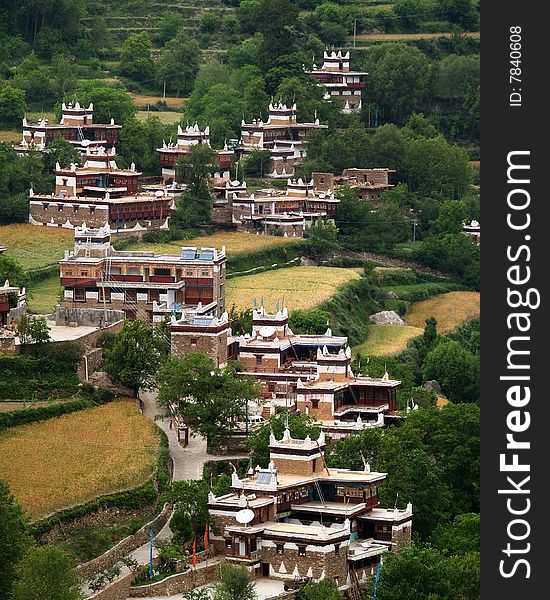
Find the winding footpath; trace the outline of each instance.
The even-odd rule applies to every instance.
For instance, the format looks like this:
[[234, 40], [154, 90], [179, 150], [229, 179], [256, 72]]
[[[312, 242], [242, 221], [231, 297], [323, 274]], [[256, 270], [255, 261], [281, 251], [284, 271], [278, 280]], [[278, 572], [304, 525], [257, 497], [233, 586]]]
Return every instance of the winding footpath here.
[[[190, 436], [188, 446], [184, 448], [178, 443], [176, 432], [170, 428], [170, 420], [161, 414], [156, 401], [157, 391], [141, 391], [140, 396], [142, 403], [143, 414], [151, 419], [166, 433], [169, 443], [169, 452], [173, 462], [173, 481], [202, 479], [204, 464], [209, 461], [246, 458], [248, 455], [228, 456], [220, 456], [208, 455], [206, 440], [198, 436]], [[149, 544], [147, 543], [130, 553], [129, 558], [133, 559], [141, 566], [149, 564]], [[156, 536], [155, 540], [169, 540], [172, 536], [168, 521]], [[82, 589], [86, 597], [91, 597], [94, 593], [88, 586], [88, 582], [82, 583]], [[128, 567], [122, 566], [120, 574], [113, 583], [126, 575], [129, 571]], [[157, 550], [153, 546], [153, 557], [157, 557]]]

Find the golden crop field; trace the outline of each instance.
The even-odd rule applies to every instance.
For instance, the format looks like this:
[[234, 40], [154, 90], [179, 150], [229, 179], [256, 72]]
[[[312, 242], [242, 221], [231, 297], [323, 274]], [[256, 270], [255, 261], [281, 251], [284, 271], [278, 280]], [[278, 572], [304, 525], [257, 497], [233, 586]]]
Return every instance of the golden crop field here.
[[20, 142], [22, 136], [20, 132], [16, 131], [8, 130], [0, 130], [0, 142], [4, 142], [8, 144]]
[[171, 108], [181, 108], [187, 99], [188, 98], [178, 98], [157, 96], [137, 95], [132, 95], [133, 103], [139, 108], [147, 108], [147, 105], [154, 105], [158, 102], [163, 102]]
[[44, 227], [27, 224], [13, 224], [0, 227], [0, 244], [7, 247], [6, 254], [18, 261], [25, 270], [34, 269], [56, 264], [64, 256], [64, 250], [71, 250], [74, 245], [74, 233], [71, 229]]
[[142, 110], [137, 112], [137, 116], [138, 120], [142, 121], [146, 121], [148, 117], [155, 117], [159, 119], [163, 125], [174, 125], [180, 122], [182, 114], [178, 112], [166, 111], [151, 111]]
[[360, 269], [324, 267], [318, 267], [298, 266], [300, 267], [283, 268], [253, 275], [238, 277], [228, 280], [227, 285], [226, 306], [231, 307], [234, 303], [238, 309], [251, 309], [254, 297], [259, 303], [262, 297], [267, 310], [273, 311], [278, 300], [284, 299], [289, 311], [296, 309], [310, 309], [318, 305], [332, 296], [340, 286], [354, 279], [360, 279]]
[[213, 247], [220, 249], [224, 245], [228, 255], [249, 252], [253, 252], [267, 249], [284, 244], [296, 242], [296, 238], [258, 235], [242, 232], [217, 232], [209, 236], [200, 237], [187, 240], [177, 240], [166, 243], [140, 243], [132, 245], [132, 249], [141, 250], [151, 250], [157, 253], [179, 254], [182, 246]]
[[361, 344], [352, 348], [355, 354], [360, 353], [365, 356], [384, 356], [398, 353], [404, 350], [410, 340], [422, 334], [423, 330], [420, 328], [412, 326], [398, 326], [375, 324], [369, 325], [369, 336], [367, 340]]
[[61, 509], [77, 505], [98, 496], [137, 487], [145, 482], [154, 472], [159, 441], [154, 423], [140, 413], [135, 403], [128, 400], [121, 400], [90, 409], [7, 430], [0, 434], [0, 474], [9, 484], [12, 492], [27, 512], [32, 521]]
[[464, 322], [472, 318], [480, 316], [480, 296], [479, 292], [467, 291], [460, 291], [441, 294], [427, 300], [414, 303], [410, 312], [406, 315], [405, 320], [408, 325], [424, 329], [426, 319], [433, 316], [437, 321], [437, 328], [439, 333], [449, 333], [455, 329]]

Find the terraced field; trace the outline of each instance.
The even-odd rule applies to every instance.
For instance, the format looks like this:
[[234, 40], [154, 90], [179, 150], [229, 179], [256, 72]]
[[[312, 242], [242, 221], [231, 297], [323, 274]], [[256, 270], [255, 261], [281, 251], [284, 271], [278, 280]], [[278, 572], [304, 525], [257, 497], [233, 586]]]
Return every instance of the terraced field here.
[[220, 249], [225, 246], [227, 255], [249, 252], [254, 252], [271, 248], [278, 246], [295, 242], [295, 238], [288, 238], [272, 236], [259, 236], [254, 234], [237, 232], [217, 232], [209, 236], [199, 237], [186, 240], [177, 240], [164, 243], [152, 243], [142, 242], [132, 246], [132, 249], [139, 250], [151, 250], [157, 253], [174, 254], [180, 254], [182, 246], [213, 247]]
[[28, 224], [14, 224], [0, 227], [0, 244], [7, 247], [6, 254], [18, 261], [25, 270], [37, 269], [56, 264], [63, 256], [65, 251], [73, 248], [74, 231], [62, 228], [41, 227]]
[[231, 279], [227, 282], [227, 293], [226, 306], [230, 307], [234, 304], [239, 309], [246, 309], [252, 307], [254, 298], [258, 303], [263, 298], [265, 307], [270, 311], [274, 310], [276, 302], [283, 299], [290, 312], [294, 309], [311, 309], [331, 297], [339, 287], [352, 280], [360, 278], [360, 269], [323, 267], [311, 267], [301, 266], [275, 270], [253, 275], [239, 277]]
[[135, 402], [127, 400], [113, 402], [102, 406], [7, 430], [0, 435], [0, 471], [2, 478], [8, 481], [12, 492], [33, 520], [102, 495], [136, 487], [144, 483], [154, 472], [158, 447], [158, 434], [153, 422], [141, 414]]
[[369, 326], [369, 337], [365, 342], [353, 348], [355, 354], [360, 353], [365, 356], [381, 356], [395, 354], [404, 350], [410, 340], [421, 335], [423, 331], [421, 328], [412, 326], [398, 326], [373, 324]]
[[461, 324], [468, 320], [479, 316], [480, 312], [480, 296], [479, 292], [467, 291], [461, 291], [437, 295], [427, 300], [414, 303], [410, 312], [405, 318], [407, 324], [414, 327], [423, 328], [425, 324], [425, 320], [430, 317], [435, 317], [437, 321], [438, 333], [448, 333], [454, 330]]

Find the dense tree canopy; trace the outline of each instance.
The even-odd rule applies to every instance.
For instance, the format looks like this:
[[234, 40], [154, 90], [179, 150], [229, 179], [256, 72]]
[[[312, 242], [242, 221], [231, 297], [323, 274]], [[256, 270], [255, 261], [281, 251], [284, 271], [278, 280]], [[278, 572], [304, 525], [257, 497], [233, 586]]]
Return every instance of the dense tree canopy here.
[[0, 571], [0, 597], [10, 599], [12, 587], [16, 578], [15, 567], [22, 558], [30, 544], [30, 538], [27, 532], [27, 523], [22, 508], [11, 493], [7, 482], [0, 480], [0, 563], [2, 567]]
[[158, 377], [159, 389], [158, 402], [164, 406], [175, 405], [184, 422], [191, 428], [194, 433], [206, 438], [210, 448], [216, 446], [221, 438], [229, 433], [246, 414], [246, 403], [258, 397], [260, 391], [256, 382], [244, 377], [237, 376], [235, 366], [231, 365], [221, 369], [216, 368], [214, 360], [200, 352], [191, 352], [180, 358], [170, 357], [160, 371]]

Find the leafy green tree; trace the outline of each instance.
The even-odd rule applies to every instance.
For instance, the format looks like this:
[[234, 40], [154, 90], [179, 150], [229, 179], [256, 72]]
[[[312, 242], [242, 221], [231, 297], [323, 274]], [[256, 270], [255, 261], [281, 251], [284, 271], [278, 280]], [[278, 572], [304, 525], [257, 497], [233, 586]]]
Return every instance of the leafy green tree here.
[[177, 481], [173, 483], [168, 495], [169, 500], [174, 506], [175, 510], [171, 522], [171, 527], [177, 537], [177, 541], [185, 545], [190, 545], [195, 538], [199, 544], [203, 539], [206, 523], [209, 522], [209, 513], [207, 508], [209, 488], [208, 483], [204, 480], [192, 480], [190, 481]]
[[443, 523], [437, 526], [432, 535], [432, 545], [446, 556], [463, 555], [473, 552], [480, 552], [480, 517], [479, 513], [464, 513], [456, 516], [452, 523]]
[[65, 552], [52, 545], [45, 545], [31, 548], [24, 557], [17, 567], [18, 578], [13, 587], [12, 600], [80, 600], [84, 598], [78, 577], [71, 559]]
[[28, 221], [29, 208], [28, 191], [31, 185], [36, 193], [50, 193], [52, 187], [50, 179], [44, 175], [44, 158], [41, 152], [30, 151], [25, 156], [18, 156], [12, 148], [4, 143], [0, 142], [0, 224], [5, 224]]
[[470, 552], [464, 555], [452, 556], [448, 559], [451, 573], [451, 584], [453, 591], [453, 599], [460, 600], [478, 600], [480, 597], [480, 552]]
[[295, 35], [293, 29], [298, 19], [299, 9], [296, 3], [292, 0], [260, 0], [255, 16], [256, 28], [263, 36], [259, 59], [260, 65], [264, 71], [269, 70], [279, 57], [289, 54], [294, 48]]
[[467, 31], [478, 28], [479, 26], [479, 15], [472, 0], [436, 0], [436, 8], [442, 18], [456, 24], [460, 25]]
[[192, 90], [199, 69], [200, 49], [198, 43], [194, 39], [190, 37], [186, 31], [182, 29], [177, 35], [167, 42], [161, 53], [158, 63], [158, 77], [159, 81], [165, 83], [168, 90], [175, 91], [178, 98], [181, 91], [185, 94]]
[[[229, 65], [233, 68], [240, 68], [246, 65], [258, 65], [263, 36], [260, 34], [256, 34], [256, 35], [249, 37], [238, 44], [233, 45], [228, 52], [228, 59]], [[256, 3], [260, 0], [251, 0], [252, 2]], [[241, 2], [241, 7], [244, 5]]]
[[375, 166], [399, 169], [404, 156], [405, 148], [403, 137], [401, 132], [396, 125], [389, 123], [377, 128], [372, 140], [372, 145], [373, 161]]
[[17, 326], [17, 333], [22, 344], [33, 344], [40, 345], [49, 342], [50, 340], [49, 330], [45, 318], [23, 315], [20, 320]]
[[12, 587], [16, 578], [15, 567], [20, 562], [31, 542], [31, 538], [28, 534], [28, 528], [23, 509], [11, 493], [7, 482], [0, 479], [0, 563], [2, 567], [0, 571], [0, 597], [5, 598], [11, 598]]
[[397, 0], [393, 5], [393, 9], [404, 31], [408, 31], [415, 32], [422, 21], [426, 20], [429, 10], [427, 2], [424, 0]]
[[18, 262], [10, 256], [6, 255], [0, 255], [0, 286], [3, 285], [6, 280], [9, 280], [10, 285], [24, 287], [28, 285], [28, 277]]
[[442, 600], [449, 600], [453, 597], [450, 578], [451, 572], [449, 564], [438, 552], [429, 548], [418, 547], [414, 546], [402, 549], [398, 554], [391, 553], [385, 559], [381, 570], [377, 596], [381, 600], [424, 600], [431, 598]]
[[452, 516], [463, 513], [479, 511], [480, 451], [480, 407], [473, 404], [449, 404], [441, 408], [426, 408], [411, 412], [405, 422], [401, 435], [407, 437], [420, 436], [425, 450], [441, 468], [443, 481], [452, 496], [451, 509]]
[[337, 241], [338, 229], [332, 221], [328, 220], [324, 220], [319, 218], [309, 227], [307, 231], [309, 235], [307, 241], [308, 253], [319, 263], [333, 254], [338, 246]]
[[434, 95], [438, 98], [446, 100], [453, 109], [459, 103], [464, 101], [468, 88], [478, 88], [480, 77], [480, 63], [479, 56], [465, 56], [449, 55], [441, 60], [438, 65], [434, 85]]
[[389, 473], [388, 479], [381, 485], [380, 496], [382, 505], [393, 506], [397, 499], [398, 506], [403, 507], [410, 501], [414, 510], [414, 531], [422, 538], [427, 538], [439, 523], [449, 518], [451, 507], [451, 494], [444, 480], [443, 468], [435, 463], [418, 438], [418, 433], [413, 430], [408, 430], [403, 433], [389, 432], [385, 434], [376, 469]]
[[400, 43], [384, 43], [370, 48], [366, 60], [366, 69], [369, 73], [369, 85], [367, 89], [368, 99], [377, 104], [382, 110], [386, 120], [402, 124], [412, 113], [421, 109], [428, 96], [429, 88], [429, 63], [427, 58], [419, 49]]
[[150, 113], [145, 122], [134, 118], [127, 120], [119, 135], [119, 154], [124, 160], [127, 166], [133, 162], [145, 175], [157, 175], [160, 171], [160, 167], [159, 156], [157, 150], [162, 144], [163, 140], [167, 139], [170, 134], [170, 128], [162, 124], [159, 118]]
[[241, 172], [243, 173], [242, 178], [250, 177], [264, 177], [267, 170], [268, 170], [270, 163], [270, 150], [261, 150], [257, 149], [251, 151], [247, 156], [237, 163], [240, 167]]
[[[240, 133], [240, 126], [245, 108], [244, 100], [240, 90], [235, 89], [229, 80], [227, 83], [213, 83], [210, 79], [210, 73], [201, 77], [200, 73], [195, 87], [186, 108], [186, 115], [189, 119], [210, 126], [212, 144], [216, 147], [222, 147], [226, 139], [238, 138]], [[224, 73], [228, 80], [231, 73]]]
[[211, 33], [219, 29], [221, 25], [221, 18], [219, 14], [213, 11], [206, 11], [201, 15], [200, 22], [200, 27], [202, 31]]
[[165, 12], [162, 16], [159, 22], [157, 34], [157, 40], [160, 45], [163, 46], [172, 39], [176, 37], [177, 33], [181, 30], [185, 23], [185, 18], [181, 13], [175, 12]]
[[478, 289], [480, 283], [479, 260], [480, 251], [478, 246], [466, 235], [460, 233], [456, 234], [448, 234], [441, 236], [432, 236], [423, 241], [422, 246], [413, 250], [412, 258], [432, 268], [443, 272], [455, 274], [461, 278], [465, 284]]
[[210, 197], [208, 182], [209, 177], [217, 171], [219, 167], [216, 161], [215, 153], [209, 145], [205, 144], [196, 144], [189, 153], [182, 157], [178, 162], [176, 172], [178, 181], [187, 183], [187, 190], [192, 197], [199, 199], [205, 199]]
[[438, 341], [437, 326], [437, 321], [434, 317], [430, 317], [425, 321], [425, 325], [422, 337], [414, 342], [418, 352], [418, 361], [421, 366], [427, 354], [432, 351]]
[[75, 72], [74, 66], [64, 55], [60, 55], [54, 58], [54, 67], [53, 78], [57, 99], [60, 100], [73, 91], [76, 86], [77, 78]]
[[219, 566], [219, 578], [214, 584], [214, 600], [255, 600], [257, 595], [253, 578], [246, 568], [242, 566], [223, 561]]
[[438, 381], [447, 397], [453, 402], [475, 402], [479, 400], [479, 360], [472, 354], [458, 343], [452, 340], [442, 340], [437, 345], [425, 358], [422, 370], [424, 379], [429, 380], [434, 379]]
[[243, 96], [246, 108], [246, 114], [249, 119], [256, 118], [263, 118], [267, 116], [269, 101], [269, 97], [265, 90], [266, 83], [264, 77], [255, 77], [246, 84]]
[[123, 328], [112, 347], [104, 351], [104, 369], [114, 381], [122, 384], [132, 389], [135, 397], [137, 397], [140, 389], [147, 389], [155, 385], [155, 376], [170, 350], [170, 341], [166, 328], [161, 325], [150, 328], [148, 323], [140, 319], [133, 321], [125, 321]]
[[401, 131], [404, 136], [408, 138], [415, 138], [419, 137], [430, 138], [436, 138], [441, 134], [432, 123], [425, 115], [417, 113], [413, 113], [409, 118]]
[[251, 449], [251, 459], [252, 464], [259, 465], [263, 467], [267, 467], [269, 460], [269, 438], [272, 430], [277, 439], [282, 438], [287, 421], [289, 429], [293, 438], [298, 439], [305, 439], [308, 435], [313, 439], [319, 438], [320, 430], [320, 426], [313, 420], [306, 415], [297, 415], [284, 411], [270, 417], [269, 421], [250, 433], [246, 441], [247, 446]]
[[293, 332], [299, 334], [319, 335], [324, 334], [328, 327], [329, 327], [330, 315], [327, 311], [321, 310], [306, 310], [298, 309], [291, 312], [289, 320], [289, 325]]
[[19, 127], [26, 112], [25, 91], [8, 85], [0, 85], [0, 125], [5, 128]]
[[252, 331], [252, 309], [238, 310], [235, 304], [233, 304], [229, 312], [229, 317], [232, 329], [235, 335], [243, 335]]
[[64, 168], [68, 168], [71, 163], [77, 164], [81, 164], [80, 156], [74, 145], [64, 139], [61, 135], [57, 135], [55, 139], [48, 147], [48, 151], [44, 156], [44, 166], [46, 171], [55, 172], [56, 163], [58, 163]]
[[297, 600], [341, 600], [343, 597], [338, 588], [334, 580], [326, 578], [317, 582], [313, 581], [308, 582], [299, 592], [297, 596]]
[[410, 216], [397, 206], [392, 204], [379, 204], [376, 209], [368, 202], [355, 200], [355, 192], [343, 186], [337, 190], [336, 196], [341, 200], [337, 207], [336, 223], [340, 232], [340, 240], [343, 246], [356, 251], [380, 251], [391, 249], [395, 243], [410, 240], [411, 223]]
[[42, 66], [34, 54], [30, 54], [19, 64], [15, 70], [15, 75], [11, 82], [13, 86], [24, 90], [26, 94], [26, 102], [38, 102], [43, 103], [53, 100], [55, 96], [55, 88], [47, 70]]
[[364, 466], [361, 453], [367, 462], [372, 466], [376, 464], [378, 459], [382, 443], [382, 431], [377, 428], [368, 428], [355, 435], [349, 435], [336, 443], [326, 455], [326, 459], [328, 467], [345, 468], [353, 470], [363, 470]]
[[[82, 105], [87, 105], [92, 102], [94, 106], [94, 119], [100, 123], [109, 123], [112, 118], [118, 124], [123, 124], [128, 120], [135, 116], [137, 109], [130, 95], [122, 89], [114, 87], [102, 82], [92, 81], [81, 81], [75, 90], [74, 97], [77, 97]], [[74, 99], [72, 95], [71, 97], [66, 97], [66, 101], [70, 101]]]
[[207, 446], [210, 450], [218, 445], [221, 438], [230, 433], [236, 426], [238, 421], [245, 416], [247, 402], [256, 399], [259, 395], [258, 385], [253, 380], [238, 376], [234, 365], [230, 365], [222, 369], [216, 368], [213, 359], [200, 352], [190, 352], [182, 358], [170, 357], [158, 374], [159, 389], [158, 402], [163, 406], [176, 405], [178, 413], [193, 432], [207, 439]]
[[404, 401], [404, 407], [407, 401], [412, 401], [420, 407], [436, 407], [437, 395], [433, 390], [422, 387], [415, 387], [402, 393], [401, 396]]
[[145, 31], [140, 33], [134, 33], [130, 34], [123, 44], [120, 54], [120, 72], [137, 81], [148, 81], [153, 77], [155, 68], [152, 57], [152, 47], [150, 39]]
[[468, 160], [468, 153], [463, 149], [449, 143], [442, 137], [427, 139], [422, 137], [406, 140], [401, 170], [404, 180], [408, 183], [410, 190], [416, 192], [420, 195], [451, 199], [459, 199], [464, 195], [471, 176]]

